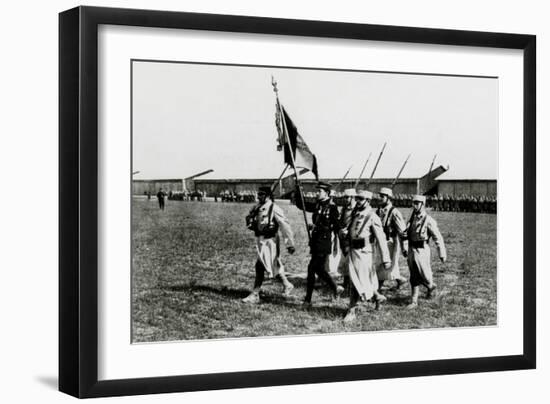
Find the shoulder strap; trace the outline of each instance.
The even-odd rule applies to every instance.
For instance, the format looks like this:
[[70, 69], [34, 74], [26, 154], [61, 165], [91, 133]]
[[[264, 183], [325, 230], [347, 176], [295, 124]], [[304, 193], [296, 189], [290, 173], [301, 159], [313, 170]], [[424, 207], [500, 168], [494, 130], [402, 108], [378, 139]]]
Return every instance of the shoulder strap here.
[[272, 202], [269, 208], [268, 213], [268, 224], [271, 225], [273, 219], [273, 215], [274, 203]]
[[[426, 214], [426, 215], [420, 226], [420, 234], [422, 234], [427, 226], [428, 214]], [[427, 236], [428, 242], [430, 238], [430, 237], [428, 234]]]
[[385, 229], [388, 225], [388, 223], [395, 208], [393, 205], [389, 210], [387, 215], [385, 219], [385, 221], [383, 226]]
[[369, 221], [370, 221], [371, 218], [373, 213], [373, 210], [371, 210], [365, 217], [365, 219], [358, 233], [359, 234], [361, 234]]

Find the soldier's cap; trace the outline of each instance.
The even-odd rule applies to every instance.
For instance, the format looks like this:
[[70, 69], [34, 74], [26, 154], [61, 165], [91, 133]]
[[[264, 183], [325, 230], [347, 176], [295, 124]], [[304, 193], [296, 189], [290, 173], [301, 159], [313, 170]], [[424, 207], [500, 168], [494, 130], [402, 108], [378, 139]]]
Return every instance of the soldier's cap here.
[[372, 192], [371, 192], [367, 190], [359, 190], [361, 191], [357, 191], [357, 193], [355, 197], [361, 199], [367, 199], [371, 200], [373, 195]]
[[355, 197], [356, 195], [357, 194], [355, 189], [354, 188], [344, 189], [344, 196], [349, 197]]
[[393, 194], [392, 189], [386, 187], [382, 187], [379, 192], [380, 195], [385, 195], [389, 197], [393, 197]]
[[258, 193], [261, 194], [270, 195], [272, 194], [271, 187], [267, 186], [260, 186], [258, 189]]
[[413, 202], [420, 202], [425, 203], [426, 201], [426, 197], [422, 195], [414, 195], [412, 199]]
[[316, 188], [325, 190], [326, 192], [330, 192], [331, 188], [332, 188], [331, 184], [330, 184], [326, 182], [319, 181], [316, 187]]

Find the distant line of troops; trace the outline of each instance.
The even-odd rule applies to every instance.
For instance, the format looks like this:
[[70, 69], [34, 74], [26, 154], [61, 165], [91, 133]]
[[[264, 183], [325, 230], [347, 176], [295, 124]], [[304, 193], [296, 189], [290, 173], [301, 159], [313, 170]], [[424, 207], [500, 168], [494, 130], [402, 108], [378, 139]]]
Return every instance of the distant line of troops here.
[[204, 201], [206, 197], [206, 193], [200, 190], [190, 191], [182, 190], [184, 191], [169, 191], [168, 196], [168, 200], [194, 201]]
[[231, 190], [224, 190], [219, 193], [219, 195], [215, 195], [215, 202], [217, 202], [219, 197], [220, 202], [234, 202], [251, 203], [256, 201], [257, 197], [257, 191], [248, 190], [238, 191], [238, 192]]
[[[491, 213], [497, 213], [497, 198], [493, 195], [468, 195], [464, 194], [458, 195], [450, 195], [446, 194], [440, 195], [426, 195], [426, 207], [431, 208], [435, 211], [464, 212]], [[392, 199], [393, 206], [398, 207], [411, 207], [414, 194], [395, 194]], [[333, 196], [335, 203], [340, 206], [344, 204], [345, 197], [343, 193], [335, 193]], [[308, 193], [305, 199], [313, 199], [316, 197], [314, 193]], [[378, 198], [374, 198], [372, 205], [377, 207], [380, 202]]]
[[[376, 310], [387, 299], [380, 291], [384, 281], [395, 281], [397, 289], [406, 283], [399, 270], [399, 258], [401, 254], [407, 257], [411, 287], [411, 300], [407, 308], [414, 309], [418, 304], [420, 286], [427, 288], [427, 299], [435, 295], [436, 285], [433, 281], [429, 241], [434, 240], [442, 263], [446, 261], [446, 252], [444, 242], [436, 222], [425, 210], [426, 196], [416, 195], [410, 200], [414, 211], [407, 222], [392, 202], [393, 194], [390, 188], [382, 188], [378, 194], [380, 205], [376, 210], [372, 208], [373, 193], [363, 190], [347, 189], [344, 193], [344, 202], [340, 211], [331, 197], [331, 184], [319, 182], [316, 201], [303, 200], [297, 191], [295, 201], [297, 207], [312, 213], [312, 221], [309, 225], [309, 246], [311, 257], [308, 267], [306, 293], [303, 304], [307, 307], [311, 306], [316, 276], [322, 279], [330, 289], [336, 299], [348, 288], [350, 306], [343, 321], [350, 322], [356, 318], [358, 308], [369, 301], [374, 302]], [[258, 201], [246, 217], [247, 227], [255, 233], [257, 258], [255, 268], [256, 273], [253, 290], [243, 301], [247, 303], [259, 303], [261, 288], [266, 274], [280, 281], [283, 286], [283, 295], [288, 296], [294, 287], [287, 278], [280, 255], [281, 243], [285, 244], [290, 255], [295, 252], [293, 233], [288, 220], [279, 206], [274, 203], [270, 187], [260, 187], [257, 195]], [[329, 272], [331, 258], [336, 251], [340, 253], [338, 269], [344, 276], [343, 285], [337, 285]]]

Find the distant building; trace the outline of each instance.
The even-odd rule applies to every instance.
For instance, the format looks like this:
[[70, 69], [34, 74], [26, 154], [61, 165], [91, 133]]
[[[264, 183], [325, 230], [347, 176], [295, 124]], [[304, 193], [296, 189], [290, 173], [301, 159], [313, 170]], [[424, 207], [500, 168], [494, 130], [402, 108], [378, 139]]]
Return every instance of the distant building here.
[[[472, 195], [497, 196], [497, 180], [491, 179], [437, 179], [449, 169], [442, 166], [438, 166], [424, 176], [417, 178], [400, 178], [392, 187], [395, 194], [414, 194], [418, 193], [432, 195], [438, 194], [443, 195]], [[190, 191], [199, 190], [211, 196], [226, 191], [237, 193], [244, 191], [256, 190], [261, 186], [270, 186], [277, 180], [273, 178], [237, 179], [202, 179], [198, 177], [212, 171], [209, 170], [184, 179], [133, 180], [133, 194], [142, 195], [148, 191], [155, 194], [161, 186], [166, 192], [186, 190]], [[287, 197], [294, 189], [294, 182], [293, 175], [288, 175], [280, 181], [276, 191], [276, 197]], [[370, 182], [368, 187], [370, 191], [376, 192], [383, 187], [391, 187], [394, 179], [390, 178], [375, 178]], [[340, 184], [341, 179], [331, 178], [323, 178], [322, 180], [330, 183], [335, 187], [340, 185], [338, 190], [342, 192], [345, 188], [354, 187], [355, 179], [346, 180]], [[309, 178], [301, 180], [304, 192], [315, 192], [316, 180]], [[358, 185], [357, 189], [365, 189], [368, 179], [362, 179]]]
[[497, 195], [497, 180], [493, 179], [442, 179], [437, 181], [437, 194], [444, 195], [446, 194], [451, 195], [472, 195], [495, 196]]

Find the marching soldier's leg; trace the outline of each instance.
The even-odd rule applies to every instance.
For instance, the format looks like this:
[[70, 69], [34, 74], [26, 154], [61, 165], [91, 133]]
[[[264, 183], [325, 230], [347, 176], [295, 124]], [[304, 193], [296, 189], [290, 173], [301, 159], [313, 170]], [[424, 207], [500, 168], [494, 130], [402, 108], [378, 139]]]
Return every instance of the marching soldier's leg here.
[[411, 298], [411, 302], [408, 306], [407, 304], [407, 309], [413, 309], [417, 307], [418, 306], [419, 286], [412, 286], [411, 289], [412, 289]]
[[315, 268], [317, 257], [318, 256], [312, 255], [311, 259], [308, 266], [307, 283], [306, 295], [304, 300], [304, 304], [308, 305], [311, 304], [311, 301], [314, 287], [315, 283]]
[[417, 253], [416, 249], [409, 249], [409, 254], [407, 258], [407, 262], [409, 267], [410, 274], [411, 292], [411, 304], [407, 305], [407, 309], [413, 309], [418, 306], [419, 284], [420, 284], [419, 280], [420, 276], [414, 257]]
[[263, 264], [259, 258], [256, 262], [255, 269], [256, 274], [255, 277], [254, 287], [252, 291], [246, 298], [242, 299], [243, 302], [248, 303], [259, 303], [260, 300], [259, 293], [264, 280], [265, 274], [265, 268]]
[[328, 260], [328, 255], [324, 255], [319, 261], [319, 265], [316, 265], [314, 269], [316, 274], [327, 284], [332, 291], [335, 297], [336, 297], [344, 291], [344, 288], [341, 286], [337, 286], [336, 284], [330, 275], [326, 270], [327, 265], [325, 265]]
[[288, 280], [285, 273], [283, 272], [282, 272], [277, 275], [277, 277], [281, 282], [283, 286], [283, 293], [285, 296], [289, 295], [292, 290], [294, 289], [294, 285], [289, 281]]
[[359, 300], [359, 295], [353, 284], [350, 287], [350, 305], [348, 310], [344, 318], [344, 322], [351, 322], [355, 320], [356, 319], [357, 311], [357, 303]]

